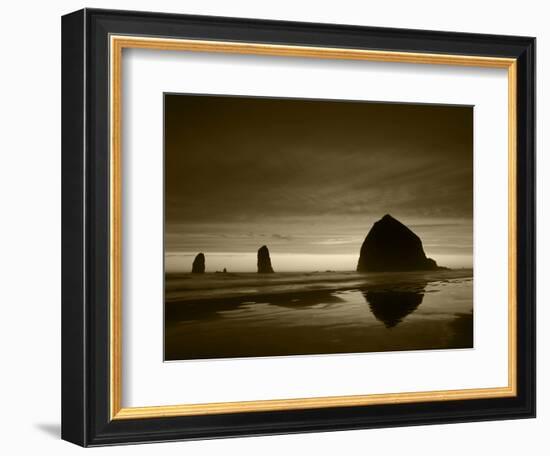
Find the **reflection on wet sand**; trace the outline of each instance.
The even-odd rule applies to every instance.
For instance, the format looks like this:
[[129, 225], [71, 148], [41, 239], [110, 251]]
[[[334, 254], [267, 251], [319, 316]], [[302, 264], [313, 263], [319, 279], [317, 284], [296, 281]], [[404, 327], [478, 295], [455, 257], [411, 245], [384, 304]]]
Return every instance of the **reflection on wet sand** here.
[[[240, 296], [214, 297], [209, 292], [200, 299], [195, 288], [192, 297], [186, 301], [179, 300], [165, 301], [165, 360], [175, 360], [318, 354], [375, 352], [473, 347], [473, 325], [472, 278], [452, 276], [449, 272], [439, 280], [428, 280], [417, 275], [370, 276], [368, 283], [358, 283], [354, 275], [348, 286], [328, 289], [309, 289], [274, 291], [272, 286], [259, 288], [254, 292], [249, 291], [250, 283], [242, 284]], [[230, 293], [236, 293], [235, 281], [243, 278], [227, 279]]]
[[371, 311], [377, 320], [383, 322], [386, 328], [392, 328], [398, 325], [403, 319], [416, 310], [423, 300], [425, 284], [414, 290], [403, 290], [399, 289], [395, 290], [382, 289], [364, 290], [362, 292], [368, 303]]
[[[188, 303], [184, 306], [168, 304], [168, 311], [170, 319], [176, 319], [180, 321], [187, 321], [219, 318], [222, 312], [236, 310], [244, 305], [255, 304], [267, 304], [292, 309], [306, 308], [316, 306], [327, 307], [334, 304], [346, 301], [337, 292], [322, 290], [316, 290], [305, 293], [284, 293], [267, 296], [255, 296], [253, 300], [245, 300], [241, 298], [235, 298], [221, 299]], [[359, 290], [365, 298], [374, 317], [388, 328], [396, 327], [403, 319], [416, 310], [423, 300], [425, 284], [414, 289], [386, 289], [363, 289]]]
[[321, 308], [327, 307], [333, 304], [344, 302], [344, 299], [331, 291], [323, 290], [316, 290], [305, 293], [284, 293], [272, 295], [256, 295], [253, 299], [245, 299], [241, 297], [190, 302], [182, 306], [177, 303], [168, 303], [166, 307], [166, 317], [167, 321], [182, 321], [211, 320], [223, 317], [224, 312], [236, 311], [241, 308], [252, 305], [265, 305], [276, 306], [291, 309], [297, 309], [318, 306]]

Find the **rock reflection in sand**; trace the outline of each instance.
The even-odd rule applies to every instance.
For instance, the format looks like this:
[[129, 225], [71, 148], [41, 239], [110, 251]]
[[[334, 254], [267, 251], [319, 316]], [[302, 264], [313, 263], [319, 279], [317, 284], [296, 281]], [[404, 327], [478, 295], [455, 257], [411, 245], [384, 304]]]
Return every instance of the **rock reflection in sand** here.
[[[244, 276], [226, 279], [225, 297], [218, 285], [214, 294], [204, 281], [204, 292], [195, 282], [192, 289], [174, 289], [175, 300], [167, 299], [165, 309], [165, 360], [345, 353], [456, 348], [473, 348], [473, 311], [471, 270], [459, 273], [448, 271], [430, 275], [415, 273], [379, 274], [359, 277], [355, 274], [348, 275], [344, 281], [341, 277], [329, 287], [316, 285], [316, 276], [311, 274], [310, 279], [298, 278], [299, 286], [291, 286], [291, 274], [282, 280], [254, 284]], [[187, 291], [189, 300], [181, 299]], [[332, 283], [321, 279], [318, 284]]]
[[420, 285], [415, 289], [408, 290], [406, 289], [376, 289], [364, 290], [363, 293], [369, 305], [370, 309], [377, 320], [382, 321], [387, 328], [392, 328], [398, 325], [403, 319], [416, 310], [423, 300], [425, 285]]

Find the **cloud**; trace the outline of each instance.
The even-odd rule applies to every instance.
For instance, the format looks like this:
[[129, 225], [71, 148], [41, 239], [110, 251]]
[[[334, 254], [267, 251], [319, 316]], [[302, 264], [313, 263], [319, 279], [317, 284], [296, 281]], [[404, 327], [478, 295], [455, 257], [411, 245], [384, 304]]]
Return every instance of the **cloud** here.
[[311, 242], [312, 245], [338, 245], [355, 244], [359, 242], [361, 242], [361, 238], [353, 237], [355, 238], [337, 238], [325, 239]]
[[293, 237], [288, 235], [276, 234], [276, 233], [271, 236], [273, 239], [280, 240], [289, 241], [293, 239]]
[[166, 99], [165, 205], [166, 249], [184, 250], [251, 251], [261, 243], [270, 243], [278, 248], [307, 253], [353, 251], [360, 245], [372, 223], [386, 213], [390, 213], [412, 227], [433, 244], [471, 247], [473, 206], [473, 112], [470, 107], [296, 100], [205, 96], [169, 95]]

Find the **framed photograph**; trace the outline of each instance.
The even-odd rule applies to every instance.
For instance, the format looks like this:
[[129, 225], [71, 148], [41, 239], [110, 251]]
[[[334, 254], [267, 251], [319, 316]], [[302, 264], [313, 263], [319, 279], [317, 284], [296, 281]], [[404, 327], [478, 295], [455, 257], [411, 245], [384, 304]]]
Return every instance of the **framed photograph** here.
[[535, 417], [535, 38], [86, 9], [62, 17], [62, 267], [62, 438], [82, 446]]

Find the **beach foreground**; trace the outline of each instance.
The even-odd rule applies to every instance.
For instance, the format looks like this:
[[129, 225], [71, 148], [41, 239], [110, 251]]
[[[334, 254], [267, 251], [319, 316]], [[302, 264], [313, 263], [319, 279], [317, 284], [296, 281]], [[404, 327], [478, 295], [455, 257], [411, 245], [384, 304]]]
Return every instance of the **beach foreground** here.
[[461, 348], [473, 348], [473, 271], [469, 269], [416, 272], [383, 273], [329, 272], [260, 274], [250, 273], [167, 274], [165, 285], [165, 360], [175, 360], [369, 352]]

